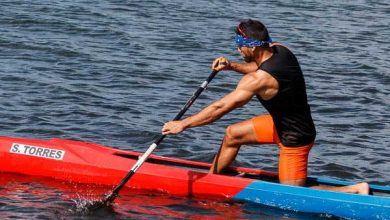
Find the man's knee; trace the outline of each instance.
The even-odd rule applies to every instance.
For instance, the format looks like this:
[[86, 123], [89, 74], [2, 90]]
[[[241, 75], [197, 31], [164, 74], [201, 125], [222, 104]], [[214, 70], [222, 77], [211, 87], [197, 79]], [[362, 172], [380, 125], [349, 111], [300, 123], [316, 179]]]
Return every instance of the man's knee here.
[[239, 143], [239, 138], [240, 138], [234, 131], [234, 127], [231, 125], [226, 128], [225, 133], [224, 141], [226, 145], [230, 147], [234, 147], [238, 145]]
[[291, 180], [280, 180], [280, 183], [283, 184], [287, 185], [300, 186], [305, 186], [306, 184], [306, 178], [301, 178], [303, 179]]

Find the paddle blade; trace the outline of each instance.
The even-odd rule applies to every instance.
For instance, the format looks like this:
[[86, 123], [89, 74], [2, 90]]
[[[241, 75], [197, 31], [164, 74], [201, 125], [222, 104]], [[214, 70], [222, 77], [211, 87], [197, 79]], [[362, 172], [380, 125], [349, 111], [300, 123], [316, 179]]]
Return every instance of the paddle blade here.
[[105, 197], [100, 200], [85, 200], [82, 202], [77, 202], [77, 208], [78, 212], [86, 213], [100, 209], [104, 208], [111, 207], [112, 203], [118, 195], [117, 193], [112, 193], [105, 196]]
[[111, 204], [115, 199], [118, 195], [118, 194], [114, 192], [106, 196], [104, 200], [102, 201], [106, 204]]

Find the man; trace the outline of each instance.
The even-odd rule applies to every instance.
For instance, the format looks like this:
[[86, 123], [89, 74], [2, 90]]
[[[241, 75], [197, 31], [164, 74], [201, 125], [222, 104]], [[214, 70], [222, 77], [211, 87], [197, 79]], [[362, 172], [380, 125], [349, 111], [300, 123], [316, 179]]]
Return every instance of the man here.
[[[254, 95], [268, 111], [270, 115], [263, 115], [231, 125], [227, 129], [219, 151], [214, 159], [210, 173], [219, 174], [235, 159], [241, 145], [250, 144], [264, 144], [274, 143], [278, 144], [280, 149], [279, 166], [279, 181], [283, 184], [302, 186], [306, 184], [308, 156], [315, 140], [316, 132], [307, 100], [305, 81], [297, 59], [289, 49], [277, 43], [273, 43], [266, 28], [261, 22], [249, 19], [241, 22], [237, 27], [235, 40], [239, 51], [246, 63], [240, 63], [232, 62], [223, 57], [216, 58], [211, 68], [218, 71], [231, 70], [244, 74], [235, 90], [219, 100], [213, 103], [196, 114], [179, 121], [172, 121], [165, 124], [162, 129], [162, 133], [166, 135], [179, 133], [188, 128], [205, 125], [214, 122], [229, 112], [248, 103]], [[361, 183], [356, 185], [343, 187], [316, 187], [324, 189], [363, 194], [368, 194], [368, 183]]]

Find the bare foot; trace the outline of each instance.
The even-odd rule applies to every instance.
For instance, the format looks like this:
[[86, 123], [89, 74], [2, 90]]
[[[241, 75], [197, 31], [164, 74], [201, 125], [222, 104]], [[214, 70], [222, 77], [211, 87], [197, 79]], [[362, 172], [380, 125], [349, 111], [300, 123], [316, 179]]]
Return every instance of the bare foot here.
[[330, 186], [313, 186], [313, 188], [321, 189], [326, 190], [342, 192], [359, 194], [364, 195], [368, 195], [369, 193], [369, 186], [366, 182], [362, 182], [354, 185], [338, 187]]
[[364, 182], [357, 184], [352, 186], [350, 186], [355, 188], [357, 192], [356, 193], [364, 195], [368, 195], [369, 193], [369, 185], [365, 182]]

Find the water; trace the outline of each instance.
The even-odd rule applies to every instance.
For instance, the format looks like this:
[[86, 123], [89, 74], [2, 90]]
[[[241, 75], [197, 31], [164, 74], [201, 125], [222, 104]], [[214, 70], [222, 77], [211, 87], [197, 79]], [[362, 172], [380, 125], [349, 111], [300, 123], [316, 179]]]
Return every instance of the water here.
[[[240, 59], [232, 41], [234, 28], [240, 20], [248, 17], [258, 19], [267, 25], [273, 39], [289, 47], [298, 57], [306, 78], [308, 94], [318, 132], [316, 144], [310, 155], [309, 170], [310, 175], [354, 181], [367, 181], [378, 184], [390, 185], [390, 137], [390, 74], [388, 69], [390, 44], [389, 16], [390, 6], [386, 1], [303, 1], [299, 3], [291, 1], [247, 1], [243, 4], [232, 1], [47, 1], [0, 1], [0, 93], [1, 135], [41, 139], [56, 137], [88, 141], [135, 151], [145, 151], [159, 134], [162, 124], [175, 116], [185, 102], [209, 74], [212, 60], [222, 54], [233, 61]], [[157, 217], [172, 219], [188, 218], [195, 216], [205, 218], [278, 219], [282, 217], [301, 219], [312, 217], [259, 207], [254, 208], [244, 204], [193, 198], [179, 198], [140, 192], [135, 195], [130, 192], [119, 199], [112, 209], [84, 215], [71, 212], [80, 189], [54, 181], [15, 177], [1, 174], [0, 218], [37, 218], [41, 219], [62, 218], [122, 218], [153, 219]], [[216, 123], [200, 128], [191, 129], [178, 136], [167, 138], [155, 152], [159, 155], [210, 162], [223, 136], [224, 128], [228, 125], [265, 112], [258, 102], [254, 101], [246, 106], [232, 112]], [[242, 147], [236, 162], [237, 165], [277, 171], [277, 146]], [[225, 72], [218, 75], [188, 113], [195, 113], [212, 101], [221, 97], [233, 89], [241, 75]]]

